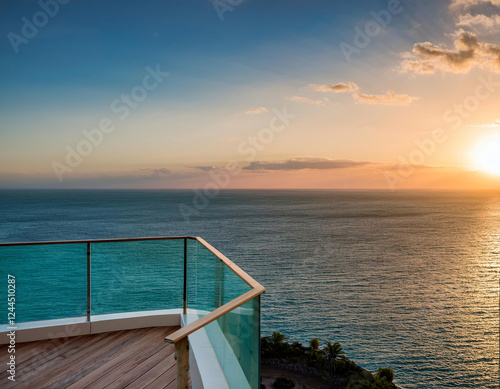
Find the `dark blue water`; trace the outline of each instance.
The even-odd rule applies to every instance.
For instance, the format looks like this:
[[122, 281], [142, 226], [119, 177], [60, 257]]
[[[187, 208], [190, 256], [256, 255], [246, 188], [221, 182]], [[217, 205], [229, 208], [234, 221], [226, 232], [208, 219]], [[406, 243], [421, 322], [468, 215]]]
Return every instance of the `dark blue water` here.
[[[202, 236], [268, 288], [262, 299], [262, 334], [277, 330], [306, 343], [311, 337], [340, 342], [349, 356], [366, 368], [389, 367], [394, 368], [397, 383], [406, 388], [497, 388], [499, 383], [499, 300], [500, 238], [500, 195], [496, 193], [357, 192], [335, 191], [226, 191], [205, 202], [195, 199], [192, 191], [0, 191], [0, 242], [194, 235]], [[193, 214], [188, 220], [181, 214], [181, 204]], [[2, 268], [3, 275], [11, 270]]]

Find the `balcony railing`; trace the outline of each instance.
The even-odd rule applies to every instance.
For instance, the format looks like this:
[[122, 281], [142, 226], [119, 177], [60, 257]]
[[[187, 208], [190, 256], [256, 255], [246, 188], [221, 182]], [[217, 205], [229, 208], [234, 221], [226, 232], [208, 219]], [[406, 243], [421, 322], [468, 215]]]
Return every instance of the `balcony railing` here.
[[[0, 264], [3, 272], [16, 277], [15, 326], [26, 324], [25, 328], [33, 328], [52, 322], [89, 323], [89, 329], [106, 319], [142, 317], [167, 310], [178, 312], [182, 328], [166, 337], [166, 341], [175, 343], [177, 358], [177, 388], [188, 388], [190, 361], [197, 363], [197, 376], [201, 375], [202, 359], [215, 354], [226, 388], [259, 388], [260, 370], [260, 294], [264, 292], [264, 288], [221, 253], [199, 237], [163, 237], [150, 238], [47, 242], [13, 243], [0, 244]], [[0, 324], [4, 332], [10, 327], [6, 315], [1, 315]], [[7, 301], [7, 287], [0, 289], [0, 301]]]

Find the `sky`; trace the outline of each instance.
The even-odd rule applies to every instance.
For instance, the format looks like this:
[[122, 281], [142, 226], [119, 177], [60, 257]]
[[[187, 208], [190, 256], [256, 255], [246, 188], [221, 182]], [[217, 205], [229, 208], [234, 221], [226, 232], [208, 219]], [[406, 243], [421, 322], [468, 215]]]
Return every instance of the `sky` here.
[[292, 0], [120, 0], [0, 0], [0, 188], [63, 188], [200, 189], [213, 192], [221, 189], [266, 188], [379, 189], [385, 190], [422, 189], [500, 189], [500, 0], [360, 0], [356, 1]]

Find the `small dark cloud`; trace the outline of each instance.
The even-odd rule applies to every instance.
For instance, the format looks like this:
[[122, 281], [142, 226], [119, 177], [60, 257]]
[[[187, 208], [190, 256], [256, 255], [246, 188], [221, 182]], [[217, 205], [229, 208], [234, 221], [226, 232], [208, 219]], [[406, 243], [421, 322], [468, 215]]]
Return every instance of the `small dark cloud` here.
[[287, 170], [289, 171], [307, 169], [341, 169], [350, 168], [368, 165], [372, 163], [365, 161], [357, 161], [342, 159], [309, 158], [295, 158], [289, 160], [273, 162], [259, 161], [252, 162], [243, 168], [246, 170], [265, 170], [282, 171]]
[[210, 171], [217, 170], [217, 167], [212, 165], [201, 165], [199, 166], [193, 166], [192, 168], [200, 170], [206, 172]]
[[168, 177], [172, 175], [171, 171], [169, 169], [163, 168], [144, 168], [142, 169], [138, 169], [142, 172], [145, 172], [146, 176], [149, 177]]
[[348, 92], [352, 92], [359, 89], [358, 85], [353, 82], [349, 82], [345, 83], [344, 82], [340, 82], [332, 85], [324, 85], [310, 84], [310, 87], [317, 91], [324, 92], [344, 93]]

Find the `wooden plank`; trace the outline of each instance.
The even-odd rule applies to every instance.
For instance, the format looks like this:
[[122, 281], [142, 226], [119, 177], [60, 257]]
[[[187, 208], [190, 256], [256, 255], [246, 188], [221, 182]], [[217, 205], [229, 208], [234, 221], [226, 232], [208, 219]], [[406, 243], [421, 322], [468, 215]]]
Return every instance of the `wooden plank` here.
[[[132, 388], [141, 388], [148, 385], [168, 371], [170, 375], [165, 375], [170, 383], [175, 377], [175, 362], [173, 358], [174, 346], [164, 343], [164, 335], [174, 331], [179, 327], [161, 327], [82, 336], [66, 339], [64, 343], [78, 343], [75, 347], [66, 346], [57, 350], [62, 353], [55, 356], [50, 364], [44, 363], [30, 371], [17, 370], [16, 379], [24, 375], [24, 380], [13, 383], [4, 378], [2, 387], [29, 388], [67, 388], [69, 383], [73, 383], [72, 388], [89, 387], [102, 389], [104, 382], [98, 378], [104, 378], [109, 381], [108, 372], [113, 376], [112, 380], [117, 381], [113, 387], [121, 388], [128, 384]], [[44, 345], [51, 346], [51, 340], [32, 342], [31, 347], [38, 350]], [[100, 369], [99, 373], [85, 382], [88, 376]], [[82, 340], [92, 344], [87, 348]], [[98, 338], [97, 342], [89, 342]], [[140, 356], [136, 357], [137, 352]]]
[[139, 352], [134, 349], [130, 349], [126, 350], [127, 358], [118, 366], [113, 369], [108, 371], [97, 383], [100, 389], [105, 387], [114, 388], [114, 383], [121, 377], [123, 373], [128, 371], [145, 361], [151, 354], [153, 352], [158, 352], [162, 348], [167, 345], [159, 339], [155, 338], [152, 342], [150, 342], [146, 348]]
[[148, 385], [143, 388], [144, 389], [160, 389], [164, 388], [173, 383], [174, 384], [173, 388], [175, 389], [176, 387], [176, 368], [171, 368], [165, 372], [161, 375], [155, 380]]
[[[175, 346], [170, 344], [164, 343], [164, 347], [157, 352], [150, 356], [141, 363], [133, 367], [125, 373], [122, 372], [121, 376], [106, 387], [107, 389], [122, 388], [134, 383], [133, 387], [138, 388], [146, 385], [140, 385], [141, 380], [138, 379], [147, 373], [156, 366], [166, 367], [169, 356], [170, 358], [169, 364], [175, 363], [174, 354]], [[160, 336], [160, 341], [162, 341]]]
[[167, 384], [167, 385], [162, 388], [164, 389], [175, 389], [177, 388], [176, 381], [173, 381]]
[[104, 360], [100, 358], [97, 361], [97, 365], [88, 370], [85, 375], [68, 387], [73, 389], [90, 388], [101, 388], [112, 383], [113, 380], [126, 372], [134, 366], [132, 361], [138, 362], [133, 357], [144, 355], [151, 355], [163, 347], [167, 346], [163, 340], [163, 334], [174, 331], [177, 327], [161, 327], [159, 328], [149, 329], [147, 336], [139, 340], [134, 342], [119, 352], [120, 354]]
[[147, 386], [164, 373], [171, 369], [174, 372], [171, 372], [173, 378], [175, 378], [176, 362], [174, 356], [174, 350], [173, 346], [169, 351], [171, 352], [165, 359], [161, 361], [156, 365], [143, 374], [134, 381], [127, 385], [125, 388], [133, 389], [138, 388], [143, 388]]
[[101, 349], [107, 347], [120, 339], [122, 332], [107, 333], [104, 337], [100, 337], [99, 341], [93, 342], [86, 336], [90, 344], [82, 343], [78, 343], [76, 347], [71, 347], [73, 342], [67, 339], [68, 347], [63, 349], [57, 356], [49, 361], [45, 361], [39, 364], [27, 364], [21, 367], [27, 371], [23, 373], [22, 382], [26, 380], [36, 380], [37, 384], [37, 388], [41, 388], [46, 380], [50, 380], [51, 376], [44, 373], [50, 371], [52, 376], [65, 373], [86, 356], [88, 357]]
[[114, 370], [125, 371], [130, 367], [127, 363], [136, 352], [142, 352], [155, 345], [158, 341], [160, 332], [149, 331], [147, 332], [141, 332], [139, 335], [127, 340], [124, 336], [114, 344], [104, 348], [102, 352], [98, 352], [88, 356], [82, 360], [81, 358], [71, 366], [72, 372], [71, 376], [66, 374], [62, 374], [47, 382], [42, 386], [36, 386], [40, 389], [51, 388], [60, 386], [65, 388], [73, 384], [77, 387], [86, 387], [84, 380], [88, 376], [94, 374], [94, 377], [88, 380], [92, 381], [96, 379], [94, 372], [101, 373], [99, 383], [109, 375], [112, 375]]
[[[122, 349], [115, 350], [120, 354], [116, 356], [114, 352], [110, 352], [103, 356], [102, 353], [96, 360], [97, 366], [92, 363], [81, 371], [79, 375], [81, 376], [79, 380], [68, 386], [70, 388], [82, 388], [89, 387], [103, 376], [105, 376], [107, 372], [113, 369], [128, 357], [128, 354]], [[142, 344], [142, 349], [148, 347], [150, 340], [154, 338], [154, 333], [142, 331], [139, 337], [134, 337], [128, 345], [127, 343], [127, 348], [135, 348]]]
[[[40, 377], [44, 376], [44, 372], [51, 370], [51, 367], [57, 366], [66, 360], [71, 360], [70, 356], [78, 353], [83, 345], [75, 347], [71, 345], [72, 341], [77, 340], [74, 338], [65, 340], [68, 342], [67, 347], [55, 350], [56, 354], [52, 354], [46, 359], [44, 355], [40, 360], [36, 359], [32, 359], [30, 364], [29, 362], [21, 363], [17, 366], [16, 383], [12, 385], [8, 384], [4, 387], [7, 389], [11, 387], [15, 387], [17, 388], [20, 383], [29, 382]], [[104, 341], [108, 337], [109, 339], [109, 334], [103, 334], [101, 341]], [[51, 341], [42, 341], [47, 343], [47, 347], [50, 347]], [[93, 346], [94, 346], [100, 342], [93, 342]]]
[[178, 389], [188, 389], [188, 385], [190, 380], [189, 350], [188, 337], [184, 337], [175, 343], [175, 354], [177, 362], [176, 380]]
[[[85, 387], [91, 384], [93, 381], [99, 379], [94, 374], [101, 372], [104, 376], [109, 368], [115, 368], [114, 361], [122, 355], [127, 349], [135, 344], [139, 344], [144, 343], [146, 347], [151, 337], [149, 333], [140, 332], [131, 337], [123, 337], [117, 341], [117, 343], [105, 348], [100, 352], [96, 353], [95, 358], [87, 358], [84, 362], [78, 361], [71, 367], [72, 370], [71, 375], [61, 374], [48, 383], [43, 388], [51, 388], [55, 386], [67, 388], [68, 387]], [[101, 369], [104, 365], [105, 369]]]
[[99, 337], [95, 337], [91, 335], [85, 335], [69, 338], [62, 338], [32, 342], [28, 349], [24, 348], [18, 352], [16, 351], [19, 357], [19, 362], [30, 364], [35, 363], [29, 359], [36, 357], [39, 361], [42, 355], [47, 361], [49, 361], [58, 355], [60, 355], [74, 348], [80, 347], [82, 344], [88, 345], [97, 342], [106, 336], [106, 334], [102, 334], [103, 336]]

